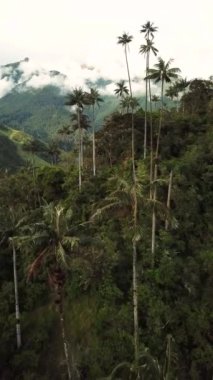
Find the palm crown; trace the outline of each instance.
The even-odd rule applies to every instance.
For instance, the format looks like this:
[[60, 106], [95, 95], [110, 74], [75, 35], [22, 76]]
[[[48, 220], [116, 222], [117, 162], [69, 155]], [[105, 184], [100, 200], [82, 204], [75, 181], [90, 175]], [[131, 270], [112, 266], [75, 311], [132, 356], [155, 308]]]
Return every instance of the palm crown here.
[[154, 44], [152, 40], [147, 39], [145, 45], [141, 45], [140, 48], [139, 53], [147, 55], [145, 54], [152, 52], [156, 57], [158, 50], [158, 49], [154, 47]]
[[65, 102], [65, 105], [72, 106], [76, 105], [79, 109], [83, 109], [84, 104], [85, 106], [86, 100], [85, 93], [81, 87], [73, 89], [73, 91], [67, 95], [67, 98]]
[[123, 35], [118, 37], [118, 44], [122, 44], [124, 46], [131, 42], [133, 38], [134, 37], [126, 33], [123, 33]]
[[85, 99], [84, 101], [89, 105], [93, 105], [94, 107], [96, 103], [99, 107], [99, 103], [103, 102], [103, 99], [102, 99], [98, 90], [93, 88], [90, 88], [90, 92], [89, 93], [85, 93]]
[[117, 96], [122, 97], [125, 95], [128, 95], [129, 93], [129, 91], [126, 85], [125, 86], [125, 82], [126, 81], [122, 80], [121, 81], [116, 83], [117, 88], [114, 91]]
[[166, 63], [162, 58], [158, 58], [158, 63], [153, 66], [157, 67], [154, 69], [149, 69], [147, 78], [145, 79], [149, 79], [154, 80], [155, 83], [157, 83], [161, 81], [163, 81], [167, 83], [171, 82], [172, 79], [176, 79], [178, 78], [178, 74], [181, 70], [178, 68], [170, 68], [170, 66], [173, 60], [171, 59]]
[[151, 36], [152, 40], [154, 37], [154, 32], [156, 32], [158, 28], [159, 27], [155, 27], [150, 21], [147, 21], [147, 23], [143, 25], [142, 24], [142, 29], [140, 31], [141, 33], [145, 33], [145, 37], [147, 40]]

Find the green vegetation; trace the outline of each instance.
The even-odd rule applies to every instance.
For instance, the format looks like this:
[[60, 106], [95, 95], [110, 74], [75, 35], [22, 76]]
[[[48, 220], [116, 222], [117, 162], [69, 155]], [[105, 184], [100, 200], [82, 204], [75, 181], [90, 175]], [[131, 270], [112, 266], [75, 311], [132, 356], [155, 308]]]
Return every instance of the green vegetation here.
[[48, 165], [50, 161], [50, 158], [48, 153], [48, 149], [47, 145], [38, 140], [35, 139], [23, 132], [3, 126], [0, 126], [0, 164], [1, 168], [10, 170], [11, 169], [16, 169], [33, 163], [34, 166]]
[[[211, 380], [213, 375], [212, 320], [212, 264], [213, 260], [212, 239], [213, 235], [212, 222], [213, 207], [212, 196], [213, 109], [212, 105], [213, 83], [211, 79], [186, 81], [177, 76], [179, 69], [170, 67], [161, 57], [153, 70], [147, 67], [146, 112], [137, 106], [132, 92], [126, 45], [133, 38], [125, 33], [118, 41], [124, 46], [128, 80], [115, 84], [115, 92], [123, 101], [128, 95], [129, 105], [110, 114], [105, 120], [101, 129], [91, 128], [93, 133], [83, 131], [91, 122], [96, 123], [102, 108], [94, 107], [101, 99], [96, 89], [87, 93], [81, 88], [75, 88], [63, 102], [76, 107], [71, 124], [58, 124], [57, 137], [48, 146], [17, 130], [1, 127], [2, 148], [11, 152], [11, 163], [17, 159], [21, 168], [13, 173], [2, 170], [0, 184], [0, 378], [7, 380], [58, 380], [62, 379], [81, 380]], [[166, 81], [178, 90], [173, 109], [165, 106]], [[149, 101], [160, 102], [160, 98], [150, 92], [152, 79], [162, 82], [161, 106], [153, 107]], [[38, 165], [35, 156], [38, 151], [52, 157], [52, 165]], [[25, 167], [23, 151], [31, 156], [31, 165]], [[4, 150], [0, 159], [4, 162]], [[4, 169], [10, 164], [9, 157]], [[57, 139], [61, 140], [59, 149]]]

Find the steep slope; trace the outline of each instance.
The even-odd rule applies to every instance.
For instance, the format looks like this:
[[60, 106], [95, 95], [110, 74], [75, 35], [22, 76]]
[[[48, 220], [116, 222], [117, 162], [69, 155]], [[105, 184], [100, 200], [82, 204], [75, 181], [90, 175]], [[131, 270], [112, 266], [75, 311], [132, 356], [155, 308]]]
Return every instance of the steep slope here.
[[0, 169], [8, 169], [14, 170], [22, 166], [25, 166], [32, 163], [37, 166], [44, 165], [49, 165], [48, 149], [46, 145], [40, 141], [35, 139], [23, 132], [3, 126], [0, 126]]

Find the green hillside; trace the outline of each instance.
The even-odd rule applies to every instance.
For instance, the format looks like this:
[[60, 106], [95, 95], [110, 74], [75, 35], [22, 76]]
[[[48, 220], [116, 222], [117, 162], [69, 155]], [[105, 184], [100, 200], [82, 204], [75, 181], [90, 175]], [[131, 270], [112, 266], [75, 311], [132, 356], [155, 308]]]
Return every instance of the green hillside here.
[[35, 139], [23, 132], [3, 126], [0, 126], [0, 168], [13, 170], [30, 163], [32, 163], [37, 166], [48, 165], [49, 158], [46, 145], [40, 141]]
[[69, 119], [69, 113], [64, 106], [64, 98], [60, 95], [60, 91], [57, 87], [47, 86], [41, 89], [31, 89], [27, 91], [20, 92], [15, 90], [0, 99], [0, 123], [5, 124], [13, 128], [22, 130], [40, 139], [47, 140], [49, 135], [51, 135], [62, 125], [67, 123]]
[[[10, 93], [0, 99], [0, 123], [8, 125], [9, 127], [21, 130], [35, 137], [46, 141], [54, 135], [61, 127], [70, 123], [70, 114], [69, 109], [64, 106], [65, 100], [65, 96], [61, 95], [59, 88], [54, 86], [46, 86], [40, 89], [31, 89], [23, 91], [14, 90]], [[118, 100], [113, 96], [103, 96], [104, 102], [97, 111], [96, 126], [98, 130], [103, 123], [104, 118], [114, 111], [118, 106]], [[86, 113], [92, 118], [92, 109], [87, 108]]]

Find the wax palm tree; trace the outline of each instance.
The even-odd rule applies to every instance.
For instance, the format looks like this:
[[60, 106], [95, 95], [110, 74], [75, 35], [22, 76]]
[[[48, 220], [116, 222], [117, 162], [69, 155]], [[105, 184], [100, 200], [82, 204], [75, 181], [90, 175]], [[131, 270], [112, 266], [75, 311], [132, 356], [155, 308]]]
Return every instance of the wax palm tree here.
[[[155, 28], [151, 28], [150, 23], [148, 23], [148, 28], [149, 26], [147, 33], [146, 45], [141, 45], [140, 50], [140, 54], [145, 54], [146, 58], [146, 79], [145, 77], [146, 85], [145, 110], [144, 131], [144, 158], [146, 158], [147, 140], [147, 115], [148, 93], [148, 84], [149, 86], [149, 93], [150, 115], [150, 199], [152, 195], [151, 185], [153, 180], [153, 137], [152, 116], [152, 108], [151, 87], [151, 80], [147, 78], [149, 70], [150, 54], [151, 53], [152, 53], [156, 56], [158, 51], [159, 50], [154, 47], [154, 44], [152, 40], [148, 39], [149, 38], [149, 34], [152, 33], [152, 37], [154, 37], [153, 33]], [[150, 33], [150, 28], [153, 29]]]
[[140, 204], [144, 208], [148, 206], [146, 196], [145, 198], [142, 185], [142, 181], [145, 177], [145, 171], [143, 168], [140, 172], [140, 182], [135, 176], [135, 179], [131, 179], [118, 176], [115, 176], [109, 179], [109, 188], [111, 188], [110, 194], [105, 199], [100, 207], [96, 211], [91, 218], [91, 220], [101, 216], [106, 213], [112, 213], [118, 218], [120, 214], [119, 212], [123, 210], [124, 214], [129, 222], [129, 230], [131, 234], [132, 250], [132, 274], [133, 306], [134, 328], [134, 352], [135, 364], [137, 365], [139, 357], [139, 334], [138, 311], [138, 286], [137, 263], [138, 250], [137, 246], [142, 237], [143, 233], [139, 220], [138, 210]]
[[172, 80], [178, 78], [178, 74], [180, 71], [180, 69], [175, 67], [176, 68], [170, 68], [170, 66], [173, 61], [171, 58], [167, 63], [161, 58], [158, 58], [158, 63], [154, 65], [156, 67], [154, 68], [149, 70], [147, 78], [151, 80], [154, 80], [154, 83], [158, 83], [161, 82], [161, 113], [159, 123], [159, 127], [157, 140], [156, 149], [156, 157], [158, 157], [159, 152], [159, 148], [160, 136], [162, 124], [162, 120], [164, 101], [164, 87], [165, 83], [171, 83]]
[[102, 99], [98, 90], [93, 88], [90, 88], [90, 93], [87, 94], [89, 106], [90, 104], [92, 107], [92, 132], [93, 150], [93, 174], [95, 177], [96, 173], [96, 158], [95, 133], [95, 108], [96, 104], [99, 108], [101, 102], [103, 102], [103, 99]]
[[127, 45], [132, 41], [133, 37], [133, 36], [126, 34], [128, 33], [123, 33], [123, 35], [118, 37], [118, 44], [120, 44], [125, 47], [124, 48], [126, 63], [128, 76], [129, 86], [130, 95], [132, 98], [132, 90], [130, 74], [129, 66], [128, 62], [127, 51]]
[[169, 87], [165, 92], [165, 95], [171, 99], [173, 101], [175, 97], [176, 99], [176, 109], [178, 112], [178, 95], [179, 93], [177, 83], [175, 83]]
[[[133, 38], [134, 37], [126, 33], [123, 33], [123, 35], [118, 37], [118, 44], [120, 44], [125, 47], [124, 48], [126, 64], [128, 77], [129, 85], [129, 91], [131, 99], [133, 97], [132, 90], [130, 73], [128, 61], [127, 52], [127, 46], [132, 40]], [[132, 117], [132, 160], [132, 165], [133, 177], [135, 181], [136, 172], [135, 174], [135, 145], [134, 121], [133, 108], [131, 113]]]
[[[184, 96], [186, 92], [187, 87], [190, 85], [190, 81], [188, 80], [186, 79], [188, 78], [182, 78], [178, 80], [177, 83], [178, 92], [183, 93], [182, 95]], [[182, 105], [182, 111], [184, 115], [184, 101]]]
[[57, 132], [58, 136], [60, 136], [60, 137], [65, 143], [65, 149], [68, 150], [68, 144], [67, 144], [69, 137], [72, 133], [73, 131], [71, 129], [70, 125], [64, 125], [64, 126], [60, 128]]
[[152, 103], [153, 101], [155, 105], [155, 109], [156, 111], [157, 104], [160, 100], [159, 96], [155, 95], [153, 95], [152, 98]]
[[79, 160], [78, 164], [79, 170], [79, 190], [81, 190], [82, 180], [82, 153], [83, 155], [82, 148], [82, 133], [81, 122], [80, 117], [86, 102], [85, 93], [81, 87], [79, 88], [75, 88], [72, 92], [67, 95], [67, 99], [66, 100], [65, 105], [71, 106], [76, 106], [76, 111], [77, 119], [79, 134]]
[[154, 267], [155, 248], [156, 232], [156, 211], [157, 191], [157, 187], [158, 166], [157, 162], [159, 157], [159, 148], [161, 131], [163, 118], [164, 94], [164, 87], [165, 83], [171, 83], [172, 80], [178, 78], [178, 74], [181, 70], [178, 68], [169, 68], [173, 60], [171, 58], [167, 63], [161, 58], [159, 58], [157, 63], [153, 69], [149, 69], [149, 73], [147, 77], [149, 79], [154, 80], [155, 84], [161, 82], [161, 106], [159, 122], [158, 133], [157, 139], [155, 156], [156, 162], [154, 168], [153, 185], [154, 183], [152, 198], [153, 196], [153, 200], [152, 223], [152, 230], [151, 247], [151, 251], [153, 262]]
[[120, 81], [116, 83], [117, 88], [114, 91], [116, 96], [120, 97], [121, 98], [122, 98], [129, 94], [129, 91], [126, 85], [125, 86], [125, 81], [123, 80]]
[[145, 33], [145, 39], [149, 40], [154, 38], [154, 34], [158, 29], [158, 27], [155, 27], [152, 22], [148, 21], [147, 20], [146, 24], [142, 25], [141, 28], [143, 28], [139, 31], [142, 33]]
[[126, 109], [126, 113], [128, 113], [130, 108], [133, 111], [140, 106], [138, 99], [135, 97], [126, 96], [121, 99], [120, 104], [122, 109]]
[[55, 298], [55, 303], [60, 316], [61, 330], [63, 342], [65, 359], [66, 361], [68, 378], [71, 380], [71, 370], [69, 360], [67, 341], [65, 331], [63, 305], [63, 292], [66, 276], [66, 270], [70, 257], [71, 252], [78, 243], [78, 238], [72, 235], [70, 226], [72, 217], [72, 213], [71, 209], [65, 210], [63, 206], [59, 204], [55, 206], [52, 204], [47, 204], [40, 209], [41, 213], [39, 221], [37, 222], [27, 224], [20, 229], [19, 233], [14, 239], [16, 246], [20, 248], [32, 251], [32, 246], [34, 246], [36, 252], [36, 256], [30, 264], [28, 269], [27, 278], [30, 280], [35, 277], [42, 267], [46, 268], [48, 275], [48, 281], [54, 292]]
[[60, 152], [59, 145], [58, 147], [58, 142], [55, 140], [51, 140], [53, 141], [50, 141], [47, 147], [48, 153], [50, 155], [52, 163], [52, 165], [57, 164], [59, 158]]
[[[153, 53], [156, 57], [158, 50], [158, 49], [154, 47], [154, 44], [152, 40], [148, 39], [148, 37], [147, 36], [146, 43], [146, 44], [140, 46], [140, 50], [139, 51], [140, 53], [145, 55], [146, 57], [146, 78], [147, 78], [149, 69], [150, 53]], [[145, 111], [144, 130], [144, 158], [146, 158], [147, 142], [147, 116], [148, 96], [148, 83], [149, 85], [149, 96], [150, 108], [151, 106], [151, 90], [150, 79], [146, 79], [145, 78], [146, 84], [145, 103]], [[152, 130], [150, 132], [150, 147], [152, 153]], [[152, 117], [151, 112], [152, 114], [152, 109], [150, 109], [150, 117]], [[152, 119], [150, 124], [151, 128], [152, 129]]]
[[16, 344], [18, 349], [20, 349], [22, 344], [21, 323], [21, 319], [19, 299], [18, 272], [17, 274], [17, 251], [14, 237], [17, 233], [17, 231], [22, 223], [25, 223], [24, 211], [21, 204], [15, 207], [14, 206], [6, 207], [3, 205], [1, 205], [0, 210], [1, 221], [0, 224], [0, 246], [6, 243], [12, 251], [13, 273], [14, 286], [15, 306], [16, 331]]
[[[78, 130], [78, 146], [79, 144], [79, 140], [80, 140], [81, 148], [81, 167], [83, 170], [84, 162], [84, 144], [86, 137], [86, 133], [91, 126], [89, 122], [89, 117], [85, 114], [82, 111], [80, 114], [81, 136], [81, 141], [80, 139], [78, 126], [78, 118], [76, 114], [72, 114], [71, 117], [73, 131]], [[86, 105], [90, 104], [88, 102], [87, 95], [85, 92], [85, 105]]]

